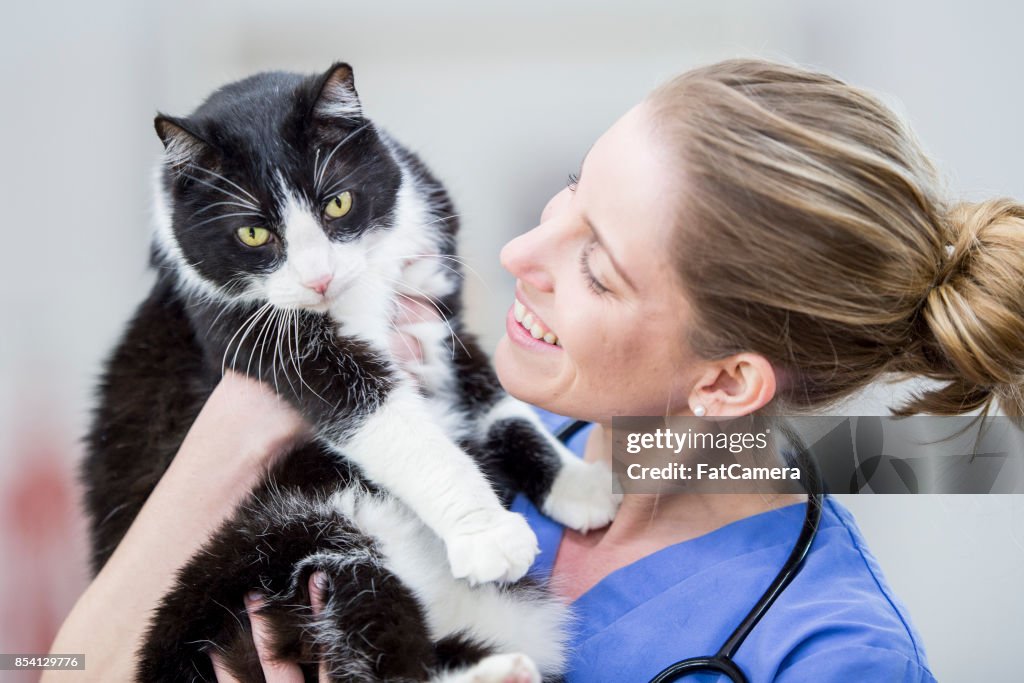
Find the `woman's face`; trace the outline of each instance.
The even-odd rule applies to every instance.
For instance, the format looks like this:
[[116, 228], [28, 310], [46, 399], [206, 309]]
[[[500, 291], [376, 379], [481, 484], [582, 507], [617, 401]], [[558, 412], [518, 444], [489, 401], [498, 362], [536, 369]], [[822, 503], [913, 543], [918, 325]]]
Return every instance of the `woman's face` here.
[[508, 311], [505, 334], [497, 348], [494, 360], [501, 383], [514, 396], [559, 414], [606, 423], [614, 415], [660, 415], [687, 412], [688, 391], [695, 381], [696, 364], [685, 343], [689, 309], [672, 262], [670, 245], [680, 178], [660, 157], [643, 104], [626, 114], [598, 139], [584, 160], [577, 183], [556, 194], [544, 208], [539, 226], [509, 242], [500, 253], [503, 266], [516, 277], [516, 301]]

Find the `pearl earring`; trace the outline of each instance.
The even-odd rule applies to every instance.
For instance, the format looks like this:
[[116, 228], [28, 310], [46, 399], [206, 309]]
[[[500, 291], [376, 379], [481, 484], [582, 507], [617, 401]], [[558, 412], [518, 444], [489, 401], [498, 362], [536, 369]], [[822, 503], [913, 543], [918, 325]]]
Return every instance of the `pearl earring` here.
[[698, 403], [693, 409], [693, 414], [698, 417], [702, 417], [706, 414], [706, 410], [704, 406]]

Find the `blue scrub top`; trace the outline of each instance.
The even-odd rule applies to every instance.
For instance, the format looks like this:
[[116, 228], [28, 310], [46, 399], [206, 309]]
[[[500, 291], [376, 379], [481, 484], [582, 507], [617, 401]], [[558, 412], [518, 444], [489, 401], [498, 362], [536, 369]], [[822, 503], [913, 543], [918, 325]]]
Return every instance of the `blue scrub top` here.
[[[769, 585], [786, 560], [802, 526], [807, 505], [799, 503], [744, 518], [701, 536], [663, 549], [611, 573], [572, 604], [577, 620], [570, 642], [571, 651], [566, 683], [647, 682], [665, 667], [683, 658], [714, 655]], [[903, 605], [893, 593], [848, 510], [831, 497], [826, 497], [819, 529], [804, 566], [742, 644], [734, 660], [753, 683], [776, 681], [783, 683], [831, 683], [865, 681], [892, 683], [933, 682], [921, 640]], [[564, 528], [519, 495], [511, 508], [524, 515], [537, 535], [541, 550], [529, 574], [543, 580], [551, 571]], [[554, 432], [569, 419], [538, 410], [544, 423]], [[717, 674], [694, 674], [680, 680], [694, 683], [729, 680]], [[589, 428], [580, 431], [567, 445], [581, 456]]]

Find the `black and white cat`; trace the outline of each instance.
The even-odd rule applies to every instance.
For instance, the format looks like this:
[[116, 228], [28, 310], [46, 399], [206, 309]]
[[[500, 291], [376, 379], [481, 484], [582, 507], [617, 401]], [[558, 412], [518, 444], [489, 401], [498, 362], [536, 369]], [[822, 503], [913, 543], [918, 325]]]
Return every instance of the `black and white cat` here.
[[[188, 428], [227, 366], [274, 386], [314, 426], [316, 438], [283, 459], [207, 545], [181, 570], [177, 587], [162, 600], [139, 656], [139, 680], [213, 680], [206, 650], [215, 646], [242, 680], [262, 680], [241, 599], [254, 586], [264, 591], [279, 656], [305, 661], [326, 660], [338, 681], [519, 681], [559, 675], [566, 613], [551, 596], [523, 576], [536, 554], [536, 539], [523, 519], [504, 507], [515, 491], [523, 491], [548, 514], [577, 530], [603, 526], [617, 507], [608, 469], [583, 463], [548, 435], [530, 409], [503, 393], [485, 355], [461, 325], [460, 264], [454, 255], [457, 220], [444, 188], [416, 157], [364, 117], [348, 65], [338, 63], [322, 75], [262, 73], [216, 90], [189, 118], [156, 117], [155, 127], [165, 146], [156, 192], [157, 230], [151, 259], [159, 275], [106, 367], [82, 473], [91, 524], [94, 572], [102, 567], [178, 449]], [[416, 381], [398, 367], [388, 350], [394, 309], [402, 296], [432, 299], [447, 319], [415, 326], [425, 356]], [[330, 582], [325, 610], [315, 620], [307, 606], [306, 579], [313, 570], [325, 570]]]

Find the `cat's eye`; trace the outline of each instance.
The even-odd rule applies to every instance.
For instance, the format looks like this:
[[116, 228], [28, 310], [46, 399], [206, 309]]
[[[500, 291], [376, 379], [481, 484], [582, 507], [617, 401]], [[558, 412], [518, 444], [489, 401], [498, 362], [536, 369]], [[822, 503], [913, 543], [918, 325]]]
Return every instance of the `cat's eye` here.
[[351, 191], [344, 191], [329, 201], [324, 209], [324, 215], [330, 219], [335, 219], [345, 216], [351, 209], [353, 200]]
[[252, 247], [258, 247], [267, 244], [271, 238], [271, 234], [268, 229], [259, 227], [244, 227], [238, 229], [237, 234], [240, 240], [246, 245]]

